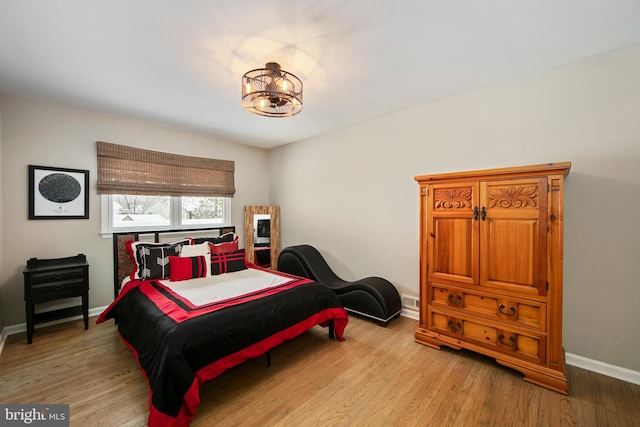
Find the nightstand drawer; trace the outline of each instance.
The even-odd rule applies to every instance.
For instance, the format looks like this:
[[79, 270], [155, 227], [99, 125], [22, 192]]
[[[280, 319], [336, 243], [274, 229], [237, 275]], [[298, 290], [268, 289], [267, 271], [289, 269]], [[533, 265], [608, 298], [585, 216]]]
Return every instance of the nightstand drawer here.
[[53, 282], [42, 283], [33, 285], [30, 287], [31, 297], [35, 299], [44, 297], [49, 298], [63, 298], [67, 296], [77, 296], [87, 289], [86, 288], [84, 277], [75, 278]]
[[85, 268], [81, 267], [76, 268], [67, 268], [62, 270], [41, 272], [37, 273], [31, 273], [29, 281], [31, 285], [45, 284], [51, 282], [59, 282], [68, 281], [72, 279], [84, 279], [85, 272]]

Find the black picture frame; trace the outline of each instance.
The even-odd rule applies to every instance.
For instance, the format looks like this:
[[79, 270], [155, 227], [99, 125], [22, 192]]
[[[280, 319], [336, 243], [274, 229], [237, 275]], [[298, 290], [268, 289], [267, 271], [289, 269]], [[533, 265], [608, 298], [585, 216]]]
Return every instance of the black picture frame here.
[[28, 170], [29, 205], [29, 219], [89, 219], [89, 171], [85, 170], [29, 165]]

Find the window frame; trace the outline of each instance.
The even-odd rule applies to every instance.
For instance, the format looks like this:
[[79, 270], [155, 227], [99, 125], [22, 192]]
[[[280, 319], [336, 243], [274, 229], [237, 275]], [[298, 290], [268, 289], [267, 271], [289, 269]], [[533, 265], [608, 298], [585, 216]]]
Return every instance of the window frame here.
[[[112, 210], [113, 204], [113, 194], [101, 194], [101, 234], [103, 238], [111, 238], [113, 233], [128, 232], [145, 232], [159, 230], [176, 230], [203, 229], [213, 227], [224, 227], [230, 225], [231, 211], [231, 197], [221, 197], [224, 199], [223, 208], [223, 223], [214, 222], [203, 224], [182, 224], [182, 196], [168, 196], [170, 199], [170, 223], [166, 226], [153, 226], [119, 227], [114, 230], [113, 223], [113, 214]], [[183, 196], [186, 197], [195, 197], [193, 196]], [[216, 198], [221, 196], [212, 196]]]

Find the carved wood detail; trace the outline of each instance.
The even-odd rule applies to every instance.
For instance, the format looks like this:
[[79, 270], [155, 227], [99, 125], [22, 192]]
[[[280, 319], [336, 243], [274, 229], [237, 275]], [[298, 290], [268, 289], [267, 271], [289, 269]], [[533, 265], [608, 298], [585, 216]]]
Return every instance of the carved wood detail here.
[[472, 194], [472, 188], [447, 188], [445, 189], [436, 189], [434, 193], [435, 209], [452, 209], [471, 208]]
[[416, 176], [422, 192], [420, 211], [420, 322], [415, 334], [416, 342], [437, 348], [443, 345], [456, 349], [464, 348], [494, 358], [498, 363], [522, 372], [527, 381], [567, 395], [568, 388], [562, 343], [562, 303], [563, 207], [564, 179], [572, 164], [565, 162], [510, 168]]
[[523, 185], [520, 186], [492, 187], [489, 192], [489, 208], [512, 208], [537, 207], [538, 189], [538, 185]]

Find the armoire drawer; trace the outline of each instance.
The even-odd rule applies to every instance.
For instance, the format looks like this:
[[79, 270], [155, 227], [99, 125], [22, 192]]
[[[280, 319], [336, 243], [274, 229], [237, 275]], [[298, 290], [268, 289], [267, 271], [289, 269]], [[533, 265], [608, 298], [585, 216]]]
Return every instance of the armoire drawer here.
[[428, 308], [428, 330], [452, 337], [506, 354], [524, 360], [540, 364], [545, 364], [545, 352], [546, 340], [545, 336], [532, 333], [523, 333], [509, 328], [507, 324], [503, 324], [499, 322], [484, 322], [479, 318], [460, 316], [453, 312], [442, 312]]
[[429, 288], [429, 300], [428, 304], [436, 306], [472, 314], [478, 316], [536, 330], [542, 332], [546, 332], [546, 303], [521, 299], [508, 296], [479, 292], [475, 292], [462, 288], [432, 283]]

